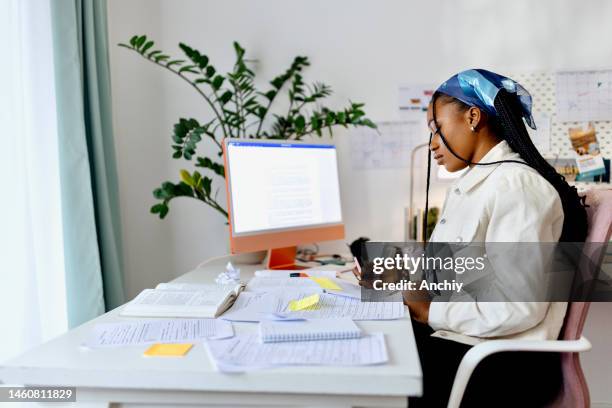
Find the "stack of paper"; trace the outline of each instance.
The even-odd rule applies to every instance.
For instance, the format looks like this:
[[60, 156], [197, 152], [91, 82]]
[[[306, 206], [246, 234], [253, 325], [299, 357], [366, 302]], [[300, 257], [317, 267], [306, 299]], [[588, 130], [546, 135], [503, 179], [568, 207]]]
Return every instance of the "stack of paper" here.
[[209, 340], [206, 344], [211, 357], [220, 372], [242, 372], [264, 368], [297, 365], [359, 366], [366, 365], [382, 364], [388, 362], [388, 356], [383, 333], [374, 333], [357, 339], [310, 341], [283, 343], [260, 343], [257, 334], [247, 334], [238, 336], [225, 340]]

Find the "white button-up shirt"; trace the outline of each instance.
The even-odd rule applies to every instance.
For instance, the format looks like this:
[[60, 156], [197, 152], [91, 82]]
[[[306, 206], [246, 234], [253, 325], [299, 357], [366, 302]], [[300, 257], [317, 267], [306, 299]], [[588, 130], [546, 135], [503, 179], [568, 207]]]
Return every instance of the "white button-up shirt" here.
[[[559, 195], [552, 185], [533, 169], [525, 165], [517, 163], [505, 163], [497, 165], [475, 166], [470, 169], [449, 188], [441, 215], [429, 242], [557, 242], [561, 235], [564, 215]], [[487, 338], [557, 339], [562, 325], [567, 306], [565, 302], [480, 302], [476, 301], [434, 302], [430, 306], [428, 323], [436, 331], [433, 335], [469, 344], [474, 344]], [[482, 159], [481, 163], [503, 160], [522, 160], [509, 146], [505, 140], [493, 147]]]

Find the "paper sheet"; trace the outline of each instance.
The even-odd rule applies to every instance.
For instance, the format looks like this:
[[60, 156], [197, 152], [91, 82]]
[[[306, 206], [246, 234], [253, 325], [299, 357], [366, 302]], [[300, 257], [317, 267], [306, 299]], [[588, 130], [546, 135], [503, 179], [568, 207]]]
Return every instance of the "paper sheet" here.
[[[138, 296], [128, 303], [128, 306], [162, 306], [166, 307], [185, 306], [189, 306], [198, 307], [202, 306], [215, 307], [220, 300], [219, 296], [223, 294], [222, 292], [180, 291], [161, 289], [146, 289], [138, 295]], [[211, 294], [217, 295], [214, 298]]]
[[612, 70], [594, 70], [590, 71], [576, 71], [558, 72], [556, 75], [556, 93], [557, 119], [561, 121], [597, 121], [612, 120]]
[[221, 319], [232, 321], [255, 322], [265, 319], [277, 311], [279, 302], [278, 297], [271, 293], [261, 292], [242, 292], [231, 308], [220, 316]]
[[540, 153], [545, 154], [551, 151], [551, 121], [550, 117], [547, 113], [537, 112], [533, 113], [534, 120], [538, 129], [534, 130], [529, 127], [527, 127], [528, 132], [530, 135], [534, 144]]
[[412, 84], [410, 85], [404, 85], [399, 87], [398, 98], [398, 104], [401, 117], [405, 119], [425, 121], [428, 105], [437, 86], [433, 84]]
[[94, 327], [84, 346], [91, 348], [132, 346], [156, 343], [176, 343], [201, 341], [207, 338], [225, 338], [233, 336], [234, 332], [231, 322], [215, 319], [166, 319], [162, 320], [144, 320], [99, 324]]
[[344, 280], [337, 279], [333, 282], [341, 288], [341, 290], [326, 289], [325, 292], [329, 294], [340, 296], [353, 298], [354, 299], [361, 300], [361, 286]]
[[284, 302], [280, 305], [281, 309], [277, 312], [283, 312], [293, 317], [302, 317], [307, 319], [318, 318], [349, 317], [355, 320], [391, 320], [403, 317], [405, 308], [402, 302], [362, 302], [358, 299], [328, 294], [322, 294], [316, 310], [289, 311], [288, 302]]
[[198, 291], [202, 292], [215, 293], [219, 292], [223, 293], [227, 293], [228, 291], [236, 289], [238, 285], [236, 284], [221, 285], [217, 284], [205, 284], [183, 283], [175, 283], [172, 282], [168, 283], [161, 283], [156, 286], [156, 290], [177, 291], [188, 291], [193, 292]]
[[361, 127], [351, 130], [351, 156], [353, 169], [364, 170], [389, 169], [408, 168], [410, 164], [412, 150], [418, 143], [425, 143], [429, 140], [425, 120], [417, 122], [394, 121], [382, 122], [377, 122], [378, 129]]
[[264, 277], [256, 276], [248, 282], [246, 289], [247, 291], [258, 292], [267, 292], [280, 290], [283, 291], [292, 289], [307, 290], [311, 289], [320, 292], [324, 291], [321, 288], [314, 279], [297, 277]]
[[318, 365], [351, 366], [382, 364], [388, 362], [388, 356], [383, 333], [374, 333], [357, 339], [312, 341], [277, 343], [260, 343], [257, 334], [242, 335], [226, 340], [211, 340], [206, 343], [208, 351], [218, 370], [224, 372], [240, 372], [270, 367], [294, 365]]
[[[255, 277], [262, 277], [285, 278], [289, 278], [291, 274], [296, 273], [296, 270], [259, 270], [254, 273]], [[340, 270], [344, 270], [341, 268], [339, 269], [332, 269], [328, 270], [318, 269], [311, 269], [300, 271], [306, 274], [311, 277], [320, 277], [335, 278]]]
[[255, 322], [268, 319], [270, 315], [276, 314], [282, 317], [314, 319], [323, 318], [349, 317], [355, 320], [390, 320], [402, 318], [405, 313], [405, 308], [402, 302], [362, 302], [358, 299], [324, 293], [320, 295], [320, 299], [316, 310], [297, 311], [293, 312], [289, 310], [289, 301], [314, 294], [310, 291], [301, 292], [289, 291], [285, 293], [274, 292], [266, 293], [243, 292], [230, 310], [223, 314], [220, 318], [232, 321], [251, 321]]

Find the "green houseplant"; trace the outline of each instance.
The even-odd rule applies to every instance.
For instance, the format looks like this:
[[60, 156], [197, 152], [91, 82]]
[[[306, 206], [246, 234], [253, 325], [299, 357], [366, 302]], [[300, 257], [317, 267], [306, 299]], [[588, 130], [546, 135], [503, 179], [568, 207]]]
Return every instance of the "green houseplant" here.
[[[217, 200], [217, 192], [212, 192], [213, 178], [225, 178], [225, 171], [222, 161], [222, 140], [226, 137], [300, 140], [309, 135], [322, 136], [324, 129], [332, 133], [332, 127], [365, 126], [376, 128], [375, 124], [365, 116], [362, 103], [350, 103], [346, 108], [336, 111], [320, 105], [320, 101], [333, 93], [331, 87], [321, 83], [305, 84], [301, 71], [310, 64], [306, 56], [296, 56], [289, 68], [269, 82], [270, 88], [265, 91], [258, 91], [254, 86], [255, 74], [245, 56], [245, 50], [237, 42], [233, 43], [236, 59], [232, 70], [222, 75], [205, 54], [183, 43], [178, 44], [185, 57], [174, 58], [154, 47], [154, 43], [144, 35], [135, 35], [126, 43], [119, 44], [179, 77], [190, 85], [200, 95], [212, 114], [212, 119], [202, 122], [192, 118], [181, 118], [174, 126], [172, 136], [172, 158], [183, 159], [206, 171], [204, 175], [197, 170], [192, 171], [180, 170], [180, 182], [165, 181], [152, 193], [159, 202], [152, 206], [151, 212], [163, 219], [168, 214], [170, 201], [178, 197], [189, 197], [202, 201], [227, 218], [227, 211]], [[204, 140], [214, 144], [218, 150], [216, 157], [197, 155], [198, 144]], [[275, 101], [286, 90], [288, 108], [284, 114], [274, 113], [271, 109]]]

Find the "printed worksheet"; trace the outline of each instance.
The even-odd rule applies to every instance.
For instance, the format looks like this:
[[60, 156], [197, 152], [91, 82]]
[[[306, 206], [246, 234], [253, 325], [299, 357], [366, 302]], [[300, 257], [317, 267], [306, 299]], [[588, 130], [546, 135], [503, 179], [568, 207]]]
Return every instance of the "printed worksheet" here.
[[215, 319], [166, 319], [164, 320], [145, 320], [98, 324], [93, 329], [88, 339], [83, 345], [90, 348], [107, 347], [116, 347], [142, 345], [154, 343], [176, 343], [201, 341], [207, 338], [225, 338], [233, 336], [234, 332], [231, 322]]
[[298, 300], [318, 292], [311, 291], [289, 290], [282, 292], [258, 293], [254, 292], [243, 292], [231, 308], [220, 317], [223, 319], [233, 321], [250, 321], [255, 322], [268, 319], [314, 319], [348, 317], [354, 320], [391, 320], [403, 318], [405, 314], [405, 307], [401, 299], [401, 295], [394, 301], [363, 302], [356, 298], [324, 293], [319, 294], [319, 302], [305, 310], [289, 311], [289, 303], [293, 300]]
[[363, 302], [359, 299], [328, 294], [321, 294], [319, 304], [308, 309], [297, 311], [289, 311], [288, 307], [290, 299], [286, 296], [278, 305], [277, 313], [284, 313], [289, 316], [296, 318], [314, 319], [317, 318], [331, 318], [348, 317], [354, 320], [392, 320], [402, 318], [404, 315], [405, 308], [402, 301], [391, 301]]

